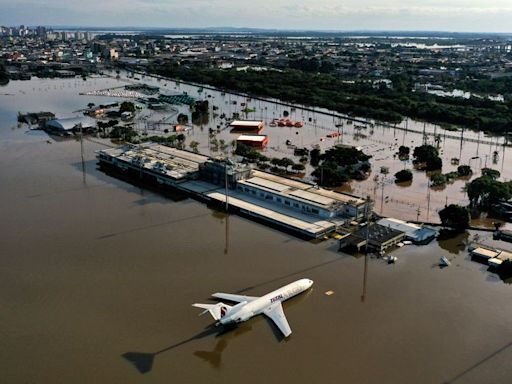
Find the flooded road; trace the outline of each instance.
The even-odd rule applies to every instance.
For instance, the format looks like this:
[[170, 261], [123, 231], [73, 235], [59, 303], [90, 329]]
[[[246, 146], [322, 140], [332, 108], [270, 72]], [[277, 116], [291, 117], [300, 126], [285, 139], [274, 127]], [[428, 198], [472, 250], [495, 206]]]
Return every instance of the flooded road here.
[[[394, 252], [398, 259], [397, 265], [387, 265], [381, 260], [369, 258], [366, 293], [362, 301], [364, 260], [337, 253], [334, 239], [315, 245], [236, 216], [227, 217], [195, 201], [168, 198], [98, 172], [93, 152], [103, 146], [85, 140], [82, 164], [79, 143], [73, 139], [54, 141], [43, 133], [15, 127], [16, 111], [51, 110], [60, 113], [85, 105], [89, 99], [77, 96], [74, 87], [59, 89], [47, 98], [36, 92], [23, 98], [16, 87], [27, 87], [14, 82], [0, 90], [17, 96], [0, 96], [1, 231], [0, 242], [0, 367], [4, 383], [106, 382], [201, 383], [321, 382], [326, 383], [509, 383], [512, 376], [512, 324], [512, 287], [467, 258], [467, 236], [422, 247], [406, 246]], [[213, 322], [190, 304], [204, 301], [216, 291], [261, 295], [304, 276], [316, 281], [311, 291], [283, 304], [293, 334], [288, 341], [279, 341], [275, 327], [261, 316], [223, 334], [206, 328]], [[436, 266], [440, 255], [451, 259], [452, 267], [441, 270]]]

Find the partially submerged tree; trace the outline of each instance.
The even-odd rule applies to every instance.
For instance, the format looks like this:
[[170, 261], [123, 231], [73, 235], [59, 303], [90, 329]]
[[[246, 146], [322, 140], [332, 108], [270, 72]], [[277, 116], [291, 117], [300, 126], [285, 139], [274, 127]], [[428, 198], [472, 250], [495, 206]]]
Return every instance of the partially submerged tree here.
[[486, 176], [489, 177], [494, 180], [497, 180], [500, 176], [501, 175], [499, 171], [489, 168], [484, 168], [480, 171], [482, 172], [482, 176]]
[[439, 156], [439, 152], [434, 146], [428, 145], [423, 145], [415, 148], [413, 153], [414, 159], [415, 157], [414, 163], [417, 164], [425, 163], [426, 170], [428, 171], [441, 170], [443, 165], [442, 160]]
[[396, 183], [411, 181], [413, 178], [413, 174], [410, 169], [405, 169], [395, 173], [395, 182], [398, 182]]
[[442, 225], [446, 227], [449, 227], [458, 232], [462, 232], [469, 227], [470, 221], [470, 215], [469, 210], [465, 207], [456, 204], [452, 204], [439, 211], [439, 215]]
[[457, 169], [457, 174], [458, 172], [459, 176], [469, 176], [473, 174], [471, 167], [467, 165], [459, 165]]

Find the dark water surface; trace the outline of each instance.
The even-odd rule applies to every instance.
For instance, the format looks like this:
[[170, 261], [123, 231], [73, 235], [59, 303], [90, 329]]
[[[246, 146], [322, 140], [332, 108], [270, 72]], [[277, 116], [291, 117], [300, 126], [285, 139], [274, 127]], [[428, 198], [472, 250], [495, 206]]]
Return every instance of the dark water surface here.
[[[0, 366], [2, 383], [241, 383], [282, 382], [313, 383], [511, 383], [512, 371], [512, 287], [467, 258], [464, 237], [448, 242], [421, 247], [407, 246], [394, 252], [399, 262], [391, 267], [378, 259], [369, 259], [366, 297], [362, 301], [364, 260], [337, 253], [334, 239], [315, 245], [236, 216], [226, 217], [193, 200], [174, 200], [105, 175], [97, 170], [94, 154], [102, 146], [85, 140], [82, 164], [79, 143], [73, 139], [47, 142], [47, 135], [14, 126], [17, 110], [38, 110], [69, 111], [87, 103], [73, 87], [64, 88], [48, 97], [24, 96], [16, 92], [16, 81], [0, 90], [17, 96], [0, 96], [0, 215]], [[275, 328], [262, 316], [223, 334], [207, 328], [212, 319], [198, 316], [199, 310], [189, 304], [206, 301], [211, 293], [219, 291], [261, 295], [303, 276], [315, 280], [312, 291], [283, 305], [294, 334], [287, 341], [280, 341]], [[452, 260], [452, 267], [441, 270], [435, 265], [442, 254]], [[332, 296], [323, 293], [333, 289]]]

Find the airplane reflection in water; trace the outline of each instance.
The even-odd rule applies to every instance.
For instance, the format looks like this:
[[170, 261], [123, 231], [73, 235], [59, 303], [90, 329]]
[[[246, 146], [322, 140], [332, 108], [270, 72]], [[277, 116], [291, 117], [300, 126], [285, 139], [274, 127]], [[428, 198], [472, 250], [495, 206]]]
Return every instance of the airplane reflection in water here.
[[224, 293], [215, 293], [211, 296], [218, 298], [238, 303], [234, 307], [221, 302], [214, 304], [193, 304], [193, 306], [205, 309], [201, 314], [209, 312], [212, 316], [217, 321], [216, 325], [226, 325], [240, 323], [248, 320], [256, 315], [263, 314], [270, 318], [276, 325], [284, 336], [288, 337], [292, 332], [282, 308], [282, 302], [307, 290], [313, 285], [313, 281], [309, 279], [301, 279], [296, 281], [260, 297], [248, 296]]

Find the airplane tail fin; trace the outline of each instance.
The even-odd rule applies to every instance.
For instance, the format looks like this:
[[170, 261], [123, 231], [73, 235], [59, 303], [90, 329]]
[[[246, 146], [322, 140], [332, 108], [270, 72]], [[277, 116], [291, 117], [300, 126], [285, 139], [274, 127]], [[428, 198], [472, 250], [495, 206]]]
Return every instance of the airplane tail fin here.
[[207, 313], [205, 312], [209, 312], [213, 318], [217, 321], [221, 319], [230, 308], [232, 308], [232, 307], [228, 305], [221, 302], [220, 303], [214, 304], [202, 304], [198, 303], [192, 304], [192, 306], [200, 308], [205, 309], [200, 315]]

